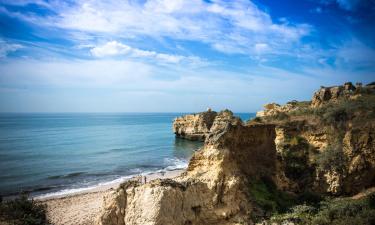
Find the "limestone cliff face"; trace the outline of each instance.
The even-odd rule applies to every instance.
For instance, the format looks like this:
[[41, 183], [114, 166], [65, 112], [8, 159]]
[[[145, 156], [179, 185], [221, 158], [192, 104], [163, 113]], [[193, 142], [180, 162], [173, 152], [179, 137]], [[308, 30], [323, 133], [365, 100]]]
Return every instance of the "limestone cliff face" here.
[[117, 224], [142, 224], [169, 225], [202, 224], [252, 224], [250, 217], [253, 209], [247, 190], [249, 179], [261, 176], [273, 176], [275, 169], [276, 152], [274, 143], [275, 131], [274, 126], [245, 126], [228, 124], [223, 131], [210, 134], [206, 141], [204, 148], [194, 154], [185, 173], [181, 176], [174, 179], [156, 180], [142, 185], [133, 181], [126, 183], [115, 192], [112, 197], [106, 200], [105, 209], [98, 219], [98, 224], [102, 225]]
[[191, 114], [176, 118], [173, 123], [173, 132], [175, 133], [176, 137], [183, 138], [191, 140], [197, 140], [204, 141], [207, 136], [211, 133], [215, 132], [219, 130], [223, 130], [228, 123], [235, 124], [241, 124], [242, 122], [240, 118], [233, 116], [233, 113], [229, 110], [224, 110], [218, 113], [213, 111], [209, 110], [208, 111], [196, 114]]
[[[339, 131], [329, 126], [323, 126], [320, 124], [311, 124], [305, 121], [297, 121], [290, 124], [280, 124], [276, 126], [276, 136], [275, 141], [279, 168], [277, 169], [276, 182], [279, 188], [286, 191], [292, 191], [296, 193], [300, 193], [307, 190], [322, 194], [343, 195], [348, 195], [355, 194], [369, 187], [375, 186], [375, 121], [369, 121], [367, 124], [360, 127], [354, 127], [350, 126], [346, 129], [341, 131], [343, 134], [342, 138], [335, 140], [336, 136]], [[338, 149], [332, 149], [333, 142], [341, 148]]]
[[186, 115], [181, 117], [176, 118], [173, 123], [173, 131], [177, 137], [183, 138], [191, 140], [199, 140], [203, 141], [210, 131], [212, 125], [217, 114], [215, 111], [208, 110], [208, 111], [195, 114]]
[[[315, 93], [310, 105], [295, 103], [300, 109], [277, 111], [269, 108], [261, 119], [267, 124], [277, 123], [275, 140], [278, 158], [277, 182], [280, 189], [298, 192], [302, 192], [308, 190], [320, 193], [337, 195], [346, 194], [354, 194], [364, 189], [375, 185], [375, 165], [374, 161], [375, 151], [374, 141], [375, 125], [375, 114], [374, 110], [375, 90], [373, 85], [364, 86], [358, 85], [354, 87], [351, 83], [347, 83], [342, 86], [337, 86], [329, 88], [322, 88]], [[272, 116], [282, 112], [286, 115], [281, 119]], [[284, 106], [277, 106], [277, 108], [289, 108]]]

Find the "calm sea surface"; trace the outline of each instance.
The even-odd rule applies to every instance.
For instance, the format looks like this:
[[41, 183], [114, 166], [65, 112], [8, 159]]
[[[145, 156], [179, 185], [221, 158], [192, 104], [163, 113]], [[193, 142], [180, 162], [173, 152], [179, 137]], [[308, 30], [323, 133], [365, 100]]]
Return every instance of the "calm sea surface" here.
[[[113, 114], [96, 113], [58, 114], [43, 114], [0, 114], [0, 195], [12, 195], [24, 191], [29, 191], [34, 195], [65, 193], [73, 192], [127, 178], [133, 175], [185, 168], [193, 152], [204, 144], [175, 138], [172, 129], [172, 122], [174, 118], [185, 113], [135, 113]], [[254, 114], [241, 113], [236, 115], [246, 120], [254, 116]]]

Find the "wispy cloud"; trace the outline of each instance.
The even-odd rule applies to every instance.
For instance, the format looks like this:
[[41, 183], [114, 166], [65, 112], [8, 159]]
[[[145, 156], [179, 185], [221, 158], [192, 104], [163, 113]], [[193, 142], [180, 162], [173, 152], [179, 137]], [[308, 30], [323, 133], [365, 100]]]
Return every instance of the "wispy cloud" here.
[[229, 53], [252, 54], [254, 50], [253, 46], [260, 42], [268, 43], [270, 50], [279, 48], [298, 43], [301, 38], [309, 34], [311, 26], [304, 24], [293, 24], [287, 21], [282, 23], [274, 22], [269, 14], [261, 10], [251, 1], [243, 0], [232, 2], [217, 0], [209, 2], [198, 0], [182, 0], [174, 1], [162, 0], [141, 2], [108, 0], [107, 1], [97, 0], [86, 1], [79, 0], [69, 4], [63, 1], [61, 3], [56, 1], [44, 2], [55, 13], [45, 16], [30, 14], [22, 14], [18, 12], [6, 12], [13, 16], [41, 26], [56, 27], [72, 32], [79, 32], [89, 35], [101, 33], [105, 37], [106, 35], [127, 38], [137, 38], [141, 36], [156, 38], [169, 38], [177, 40], [192, 40], [206, 43], [216, 50]]
[[115, 41], [111, 41], [102, 45], [91, 48], [90, 51], [94, 56], [99, 57], [123, 56], [127, 56], [133, 58], [140, 58], [151, 59], [167, 63], [179, 63], [183, 61], [199, 62], [201, 59], [197, 57], [189, 57], [180, 55], [176, 55], [154, 52], [156, 51], [151, 51], [134, 48], [122, 43]]
[[5, 41], [0, 39], [0, 58], [2, 58], [6, 57], [9, 53], [14, 52], [23, 47], [23, 46], [19, 44], [9, 43]]

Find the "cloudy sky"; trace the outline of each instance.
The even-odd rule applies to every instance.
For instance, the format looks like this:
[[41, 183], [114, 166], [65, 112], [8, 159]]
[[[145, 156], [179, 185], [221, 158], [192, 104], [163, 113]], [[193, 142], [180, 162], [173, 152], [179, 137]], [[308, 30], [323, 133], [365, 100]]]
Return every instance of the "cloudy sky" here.
[[375, 80], [375, 3], [371, 0], [238, 0], [234, 1], [214, 0], [16, 0], [0, 0], [0, 112], [185, 112], [202, 111], [209, 107], [217, 110], [228, 108], [238, 112], [253, 112], [259, 110], [265, 102], [284, 103], [289, 100], [303, 100], [310, 99], [313, 91], [320, 87], [343, 83], [347, 81], [368, 83]]

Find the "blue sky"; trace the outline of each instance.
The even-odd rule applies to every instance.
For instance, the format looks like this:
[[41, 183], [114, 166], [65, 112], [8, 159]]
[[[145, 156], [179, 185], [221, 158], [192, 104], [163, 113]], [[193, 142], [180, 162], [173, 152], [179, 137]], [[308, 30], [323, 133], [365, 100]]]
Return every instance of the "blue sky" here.
[[343, 83], [347, 81], [368, 83], [375, 80], [375, 3], [370, 0], [252, 0], [225, 1], [221, 0], [140, 0], [75, 0], [0, 0], [0, 112], [185, 112], [202, 111], [209, 107], [217, 110], [228, 108], [237, 112], [254, 112], [261, 109], [263, 104], [270, 102], [284, 103], [289, 100], [309, 100], [313, 92], [322, 85], [328, 86]]

